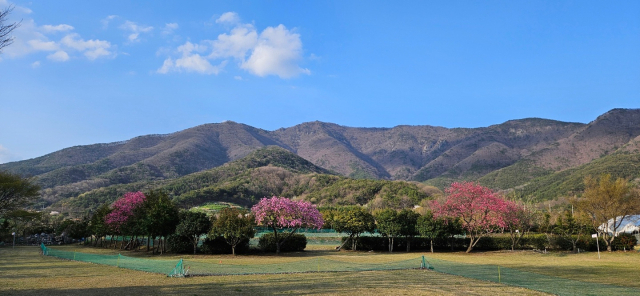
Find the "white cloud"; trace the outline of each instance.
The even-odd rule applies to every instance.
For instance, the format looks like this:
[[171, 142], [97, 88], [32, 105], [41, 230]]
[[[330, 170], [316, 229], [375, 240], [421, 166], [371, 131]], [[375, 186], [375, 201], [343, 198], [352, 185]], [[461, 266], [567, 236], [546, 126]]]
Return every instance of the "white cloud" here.
[[131, 42], [135, 42], [139, 41], [140, 32], [141, 33], [148, 33], [152, 31], [154, 27], [150, 26], [140, 26], [134, 22], [126, 20], [124, 24], [120, 26], [120, 29], [131, 32], [128, 36], [128, 40]]
[[[156, 73], [166, 74], [172, 71], [185, 70], [205, 74], [217, 74], [221, 68], [231, 59], [237, 60], [239, 68], [258, 76], [276, 75], [282, 78], [290, 78], [302, 74], [310, 74], [310, 70], [300, 67], [299, 63], [302, 59], [303, 50], [300, 35], [288, 29], [282, 24], [276, 27], [268, 27], [259, 34], [254, 25], [240, 23], [240, 17], [234, 12], [228, 12], [217, 18], [216, 23], [235, 25], [228, 33], [219, 34], [215, 40], [203, 40], [198, 44], [188, 42], [177, 48], [175, 52], [180, 53], [182, 57], [176, 58], [168, 57]], [[211, 62], [215, 60], [223, 60], [218, 66], [211, 66]], [[212, 70], [217, 67], [218, 71]]]
[[69, 25], [63, 24], [61, 24], [56, 26], [50, 25], [46, 25], [42, 26], [42, 30], [45, 32], [49, 33], [54, 32], [62, 32], [69, 31], [74, 29], [74, 27]]
[[107, 29], [111, 21], [119, 17], [116, 15], [110, 15], [105, 18], [101, 20], [101, 22], [103, 26], [104, 29]]
[[76, 33], [72, 33], [67, 35], [61, 40], [61, 44], [81, 52], [90, 60], [94, 60], [101, 57], [108, 57], [115, 55], [109, 50], [111, 47], [111, 43], [107, 41], [101, 40], [84, 40]]
[[237, 80], [242, 80], [244, 79], [240, 76], [234, 76], [234, 79]]
[[302, 49], [302, 43], [299, 35], [288, 30], [282, 24], [277, 27], [268, 27], [261, 33], [259, 43], [253, 50], [248, 60], [242, 63], [241, 67], [258, 76], [276, 75], [282, 78], [288, 78], [302, 74], [310, 74], [310, 70], [298, 67], [297, 62], [301, 59]]
[[179, 28], [179, 25], [176, 23], [167, 23], [163, 29], [162, 32], [163, 35], [168, 35], [173, 34], [173, 32]]
[[58, 62], [63, 62], [69, 60], [69, 55], [64, 51], [61, 50], [47, 56], [47, 59]]
[[217, 40], [212, 41], [213, 50], [209, 57], [214, 58], [223, 58], [232, 57], [243, 60], [250, 49], [255, 47], [258, 42], [258, 33], [252, 25], [241, 25], [231, 30], [230, 34], [220, 34]]
[[226, 61], [222, 61], [219, 65], [213, 66], [206, 57], [204, 57], [199, 53], [206, 51], [207, 47], [203, 45], [194, 44], [190, 42], [186, 42], [185, 44], [178, 47], [177, 51], [183, 54], [181, 57], [175, 60], [168, 58], [164, 61], [163, 66], [157, 70], [157, 73], [166, 74], [173, 71], [182, 72], [182, 71], [189, 72], [194, 72], [202, 74], [218, 74], [226, 64]]
[[58, 50], [59, 47], [57, 43], [53, 41], [46, 41], [35, 39], [34, 40], [30, 40], [27, 42], [31, 47], [32, 48], [37, 51], [53, 51]]
[[240, 22], [240, 19], [237, 13], [233, 12], [228, 12], [224, 13], [215, 21], [216, 23], [231, 24], [236, 24]]
[[40, 65], [40, 61], [36, 61], [32, 63], [31, 65], [32, 69], [33, 67], [34, 69], [39, 67]]
[[173, 61], [171, 58], [167, 58], [163, 63], [162, 67], [157, 70], [156, 72], [162, 74], [166, 74], [173, 70], [175, 66]]
[[[51, 52], [47, 56], [48, 60], [59, 62], [69, 61], [74, 53], [84, 55], [87, 59], [92, 60], [102, 57], [111, 57], [116, 55], [112, 51], [112, 47], [110, 42], [102, 40], [85, 40], [81, 38], [79, 34], [73, 32], [74, 27], [66, 24], [38, 26], [32, 18], [24, 18], [21, 24], [13, 33], [14, 38], [14, 43], [5, 49], [4, 53], [6, 57], [13, 58], [19, 57], [39, 52]], [[59, 32], [66, 32], [65, 36], [59, 39], [51, 37]], [[40, 63], [38, 60], [38, 67]]]

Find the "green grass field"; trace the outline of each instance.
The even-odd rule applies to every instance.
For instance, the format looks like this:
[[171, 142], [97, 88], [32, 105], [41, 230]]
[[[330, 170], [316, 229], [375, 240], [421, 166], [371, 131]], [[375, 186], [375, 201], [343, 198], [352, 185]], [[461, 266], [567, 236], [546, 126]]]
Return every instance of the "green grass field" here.
[[[548, 295], [537, 291], [430, 271], [414, 270], [343, 272], [194, 277], [188, 278], [168, 278], [162, 275], [82, 262], [68, 261], [40, 255], [38, 247], [21, 247], [14, 249], [0, 247], [0, 295], [149, 295], [172, 294], [195, 295], [228, 294], [245, 295], [296, 294], [337, 295], [358, 293], [368, 295], [374, 294], [383, 295], [488, 295]], [[490, 252], [470, 254], [458, 253], [423, 254], [429, 257], [455, 262], [475, 264], [492, 264], [562, 278], [640, 288], [640, 276], [637, 272], [640, 255], [635, 252], [604, 254], [599, 261], [596, 253], [572, 254], [557, 253], [551, 254], [539, 254], [531, 252]], [[419, 257], [422, 253], [335, 252], [325, 246], [309, 246], [308, 251], [277, 256], [273, 255], [251, 255], [234, 257], [229, 255], [161, 256], [162, 260], [183, 258], [200, 262], [236, 264], [265, 264], [291, 262], [318, 257], [354, 262], [380, 263], [404, 260]], [[118, 254], [115, 250], [70, 246], [58, 247], [58, 249], [87, 253]], [[144, 252], [127, 252], [127, 256], [156, 258]]]

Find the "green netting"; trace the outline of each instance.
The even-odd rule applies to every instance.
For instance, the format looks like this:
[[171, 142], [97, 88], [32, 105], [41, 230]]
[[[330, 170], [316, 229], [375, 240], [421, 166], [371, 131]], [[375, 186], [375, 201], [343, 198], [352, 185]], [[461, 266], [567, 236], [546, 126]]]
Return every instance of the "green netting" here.
[[89, 262], [99, 264], [114, 266], [122, 268], [130, 269], [155, 273], [166, 274], [169, 276], [179, 276], [178, 270], [176, 268], [182, 261], [176, 263], [176, 260], [161, 260], [137, 258], [120, 255], [121, 254], [115, 255], [91, 254], [78, 252], [65, 251], [49, 248], [41, 244], [41, 247], [43, 255], [56, 257], [71, 260]]
[[237, 275], [260, 274], [299, 273], [318, 272], [360, 271], [387, 270], [417, 269], [421, 267], [421, 257], [413, 259], [392, 262], [380, 263], [360, 263], [349, 261], [343, 261], [319, 257], [317, 258], [301, 260], [293, 262], [269, 264], [229, 264], [202, 262], [190, 260], [184, 260], [185, 273], [192, 276], [201, 275]]
[[134, 258], [120, 255], [101, 255], [57, 250], [41, 245], [43, 255], [78, 261], [82, 261], [156, 273], [166, 274], [170, 276], [230, 275], [268, 274], [320, 272], [392, 270], [413, 269], [420, 268], [453, 275], [516, 286], [559, 295], [640, 295], [640, 289], [634, 288], [580, 281], [545, 275], [492, 265], [462, 263], [430, 258], [424, 256], [408, 260], [379, 263], [356, 262], [369, 259], [364, 256], [344, 256], [342, 260], [319, 257], [283, 263], [267, 264], [224, 264], [214, 261], [180, 260], [181, 261]]
[[500, 283], [560, 295], [640, 295], [640, 289], [580, 281], [523, 271], [511, 268], [500, 267], [495, 265], [469, 264], [448, 261], [430, 258], [426, 258], [425, 262], [437, 272], [461, 276], [469, 278]]

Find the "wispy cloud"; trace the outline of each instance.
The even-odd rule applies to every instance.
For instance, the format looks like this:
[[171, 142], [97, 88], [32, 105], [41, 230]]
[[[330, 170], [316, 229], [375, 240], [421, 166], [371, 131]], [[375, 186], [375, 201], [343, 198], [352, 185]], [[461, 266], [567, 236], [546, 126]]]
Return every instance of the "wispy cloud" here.
[[169, 35], [175, 33], [173, 32], [179, 28], [179, 25], [176, 23], [167, 23], [163, 29], [162, 32], [163, 35]]
[[[17, 15], [23, 17], [22, 23], [13, 33], [15, 38], [13, 44], [5, 49], [6, 57], [13, 58], [19, 57], [40, 52], [48, 52], [47, 59], [51, 61], [60, 62], [68, 61], [75, 57], [78, 58], [84, 57], [90, 60], [115, 56], [112, 44], [105, 40], [94, 39], [90, 40], [85, 40], [77, 33], [73, 32], [76, 28], [67, 24], [46, 24], [39, 27], [32, 18], [25, 15]], [[61, 39], [59, 34], [64, 34]], [[40, 62], [36, 65], [39, 66]]]
[[147, 33], [151, 32], [154, 28], [151, 26], [142, 26], [137, 24], [137, 23], [127, 20], [125, 23], [120, 26], [120, 29], [124, 30], [128, 32], [129, 32], [128, 39], [129, 42], [137, 42], [141, 40], [139, 38], [141, 33]]

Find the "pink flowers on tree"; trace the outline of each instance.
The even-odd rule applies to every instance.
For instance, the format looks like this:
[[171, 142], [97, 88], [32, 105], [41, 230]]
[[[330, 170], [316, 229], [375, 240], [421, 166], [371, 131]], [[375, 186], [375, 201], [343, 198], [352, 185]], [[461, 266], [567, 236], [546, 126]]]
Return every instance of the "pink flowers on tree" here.
[[471, 182], [455, 182], [446, 190], [447, 198], [443, 203], [433, 202], [432, 207], [435, 218], [448, 217], [459, 218], [463, 228], [470, 239], [470, 242], [466, 252], [470, 252], [477, 243], [481, 237], [485, 236], [501, 228], [508, 227], [507, 219], [514, 219], [505, 214], [513, 210], [513, 203], [505, 200], [498, 195], [487, 188]]
[[[314, 204], [300, 200], [296, 201], [283, 197], [278, 197], [274, 196], [271, 198], [262, 198], [259, 203], [253, 206], [251, 210], [254, 215], [258, 225], [265, 226], [273, 229], [276, 242], [276, 252], [279, 253], [281, 245], [300, 228], [315, 228], [320, 229], [324, 223], [322, 216]], [[282, 234], [285, 237], [280, 237], [278, 233], [278, 228], [288, 228], [292, 229], [290, 232]]]
[[121, 230], [121, 229], [134, 215], [135, 210], [143, 204], [146, 198], [146, 196], [141, 192], [128, 192], [121, 198], [115, 201], [112, 206], [112, 211], [105, 216], [105, 223], [118, 234]]

